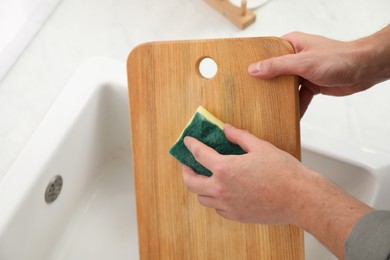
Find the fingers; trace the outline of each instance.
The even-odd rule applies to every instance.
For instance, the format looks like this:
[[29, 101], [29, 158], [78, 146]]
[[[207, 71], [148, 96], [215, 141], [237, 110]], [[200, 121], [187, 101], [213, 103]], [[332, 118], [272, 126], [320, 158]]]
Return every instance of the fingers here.
[[221, 207], [219, 202], [216, 198], [209, 196], [198, 195], [198, 202], [203, 206], [208, 208], [212, 208], [217, 209]]
[[208, 188], [210, 187], [210, 178], [206, 176], [197, 174], [189, 167], [185, 165], [183, 165], [182, 170], [183, 180], [189, 191], [193, 193], [199, 194], [204, 196], [208, 196], [212, 193], [212, 189]]
[[226, 136], [229, 141], [240, 146], [241, 148], [247, 152], [248, 152], [255, 150], [257, 146], [258, 148], [259, 142], [260, 140], [255, 136], [251, 134], [247, 131], [240, 129], [238, 129], [229, 124], [225, 124], [224, 129], [225, 136]]
[[295, 53], [298, 53], [302, 51], [308, 43], [308, 38], [309, 40], [312, 36], [312, 35], [304, 33], [298, 32], [292, 32], [282, 36], [281, 38], [286, 40], [290, 42], [290, 43], [293, 47], [295, 51]]
[[183, 180], [189, 191], [193, 193], [198, 194], [198, 200], [200, 204], [204, 206], [209, 208], [222, 209], [223, 207], [220, 200], [216, 199], [213, 195], [215, 189], [213, 188], [212, 183], [212, 179], [208, 177], [201, 175], [195, 173], [189, 166], [183, 165], [182, 170]]
[[300, 118], [302, 118], [306, 111], [314, 96], [312, 92], [307, 89], [308, 88], [301, 87], [300, 92], [299, 90], [300, 104]]
[[198, 200], [200, 204], [206, 207], [210, 208], [221, 209], [223, 208], [220, 201], [213, 196], [214, 190], [212, 183], [212, 179], [208, 177], [196, 173], [189, 167], [183, 164], [182, 172], [183, 176], [183, 180], [189, 191], [193, 193], [198, 194]]
[[282, 56], [276, 57], [265, 60], [249, 65], [248, 70], [249, 74], [256, 77], [264, 79], [269, 79], [281, 75], [299, 75], [299, 66], [297, 66], [299, 57], [297, 54], [289, 54]]
[[300, 117], [302, 118], [311, 102], [314, 96], [315, 95], [320, 93], [319, 87], [316, 85], [308, 81], [303, 79], [301, 83], [301, 86], [299, 91], [300, 113]]
[[187, 135], [184, 139], [184, 143], [188, 149], [199, 163], [212, 172], [213, 172], [213, 168], [216, 163], [222, 159], [221, 155], [213, 149], [194, 138]]
[[216, 212], [222, 216], [226, 216], [226, 211], [223, 210], [223, 205], [221, 204], [221, 200], [219, 200], [213, 196], [211, 196], [213, 190], [211, 184], [211, 178], [201, 175], [196, 174], [189, 166], [183, 165], [182, 170], [183, 180], [189, 191], [193, 193], [198, 194], [198, 202], [203, 206], [208, 208], [212, 208], [216, 209]]
[[299, 54], [308, 46], [310, 40], [313, 36], [308, 34], [297, 32], [293, 32], [285, 35], [280, 38], [288, 40], [294, 49], [295, 54], [290, 54], [272, 58], [265, 60], [249, 65], [248, 71], [250, 75], [264, 79], [269, 79], [281, 75], [298, 75], [303, 76], [301, 66], [303, 56]]

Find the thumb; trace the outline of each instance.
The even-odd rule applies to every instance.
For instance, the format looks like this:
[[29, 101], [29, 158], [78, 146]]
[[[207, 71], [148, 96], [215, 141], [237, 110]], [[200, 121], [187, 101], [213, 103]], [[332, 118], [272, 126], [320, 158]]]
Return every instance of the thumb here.
[[259, 140], [257, 137], [251, 134], [247, 131], [240, 129], [238, 129], [228, 124], [224, 124], [224, 133], [228, 140], [233, 143], [239, 145], [244, 151], [249, 152], [255, 150]]
[[264, 79], [269, 79], [281, 75], [298, 75], [298, 71], [299, 66], [297, 66], [298, 62], [299, 56], [298, 54], [290, 54], [268, 59], [249, 65], [248, 70], [249, 74], [256, 77]]

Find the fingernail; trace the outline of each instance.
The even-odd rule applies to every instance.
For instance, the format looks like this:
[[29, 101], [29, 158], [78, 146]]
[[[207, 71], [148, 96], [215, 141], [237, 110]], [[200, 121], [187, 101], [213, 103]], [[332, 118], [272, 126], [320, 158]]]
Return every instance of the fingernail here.
[[260, 71], [260, 63], [256, 63], [249, 65], [248, 70], [249, 74], [255, 75], [259, 73]]

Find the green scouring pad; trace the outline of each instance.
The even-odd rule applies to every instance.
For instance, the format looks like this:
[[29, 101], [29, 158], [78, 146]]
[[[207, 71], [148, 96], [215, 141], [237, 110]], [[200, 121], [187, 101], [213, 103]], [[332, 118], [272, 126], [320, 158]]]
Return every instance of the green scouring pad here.
[[184, 144], [183, 140], [185, 136], [192, 136], [223, 155], [234, 154], [238, 155], [246, 153], [241, 147], [230, 142], [225, 136], [223, 130], [223, 123], [204, 108], [199, 106], [192, 118], [185, 128], [177, 141], [169, 151], [170, 154], [182, 163], [192, 168], [196, 173], [207, 176], [211, 176], [212, 174], [209, 170], [196, 161], [194, 157]]

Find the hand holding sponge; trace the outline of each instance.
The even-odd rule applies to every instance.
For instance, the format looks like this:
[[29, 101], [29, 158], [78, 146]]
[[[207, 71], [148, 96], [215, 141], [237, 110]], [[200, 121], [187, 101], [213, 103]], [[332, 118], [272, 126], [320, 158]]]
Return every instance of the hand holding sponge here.
[[184, 144], [183, 140], [185, 136], [190, 136], [195, 138], [217, 151], [219, 153], [223, 155], [234, 154], [238, 155], [246, 153], [241, 147], [230, 142], [225, 136], [223, 129], [224, 124], [217, 118], [200, 105], [176, 142], [168, 152], [180, 162], [192, 168], [196, 173], [207, 176], [211, 176], [213, 174], [202, 165], [196, 161], [194, 157]]

